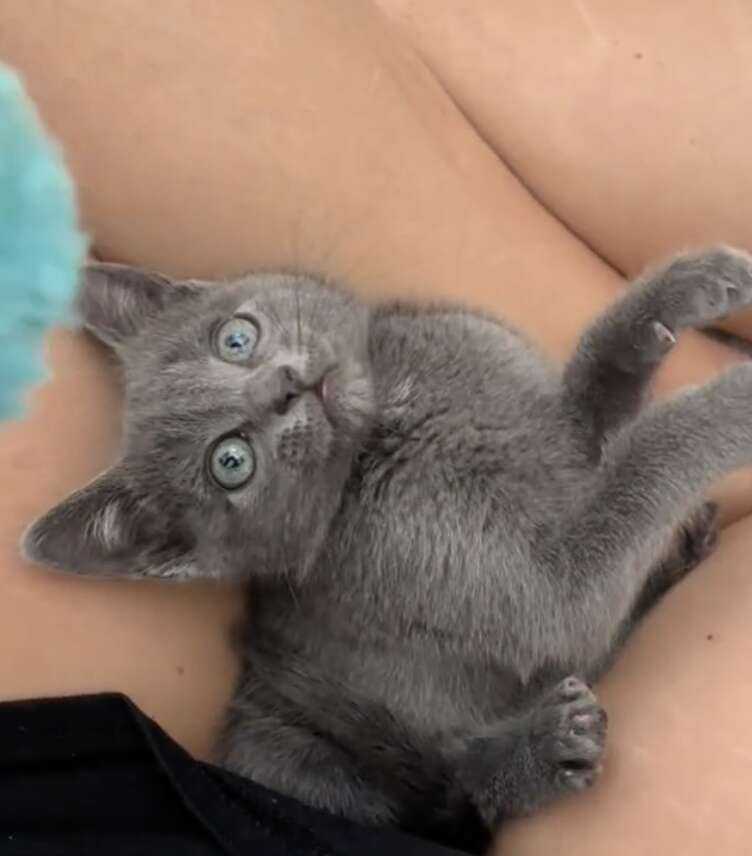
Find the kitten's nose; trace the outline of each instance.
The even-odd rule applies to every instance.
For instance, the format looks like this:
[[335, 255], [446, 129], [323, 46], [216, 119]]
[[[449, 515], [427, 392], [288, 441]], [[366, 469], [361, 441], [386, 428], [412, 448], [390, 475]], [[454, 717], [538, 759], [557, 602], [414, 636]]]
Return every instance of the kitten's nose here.
[[275, 399], [272, 403], [272, 409], [279, 415], [283, 415], [288, 412], [293, 403], [297, 400], [305, 389], [305, 385], [302, 379], [296, 370], [290, 366], [283, 366], [277, 369], [276, 386], [277, 386]]

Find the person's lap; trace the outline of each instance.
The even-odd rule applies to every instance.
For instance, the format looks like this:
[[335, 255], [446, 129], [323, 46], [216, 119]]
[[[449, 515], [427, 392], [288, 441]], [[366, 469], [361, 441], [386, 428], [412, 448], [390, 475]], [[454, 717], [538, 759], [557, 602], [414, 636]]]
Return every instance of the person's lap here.
[[120, 691], [128, 694], [187, 748], [206, 757], [231, 687], [235, 666], [224, 628], [239, 606], [236, 592], [214, 586], [173, 586], [78, 580], [26, 565], [18, 554], [19, 535], [37, 514], [94, 476], [112, 458], [117, 443], [120, 406], [116, 374], [100, 347], [77, 334], [59, 331], [49, 342], [49, 364], [54, 378], [32, 397], [26, 420], [0, 426], [0, 466], [4, 474], [4, 489], [0, 503], [0, 700], [89, 692]]
[[[22, 70], [49, 126], [60, 136], [81, 187], [84, 218], [100, 254], [191, 275], [221, 274], [256, 267], [303, 266], [346, 281], [367, 296], [453, 297], [496, 311], [524, 328], [556, 358], [565, 357], [585, 323], [616, 294], [623, 281], [524, 189], [494, 151], [483, 142], [410, 48], [397, 41], [374, 9], [364, 3], [223, 4], [222, 18], [197, 20], [194, 4], [133, 2], [93, 17], [85, 1], [39, 0], [28, 14], [10, 0], [0, 0], [0, 56]], [[121, 688], [190, 748], [204, 755], [234, 673], [224, 634], [237, 600], [232, 591], [92, 585], [29, 570], [16, 557], [16, 539], [24, 523], [111, 458], [117, 443], [115, 378], [104, 369], [105, 355], [79, 339], [62, 337], [55, 348], [58, 378], [42, 393], [25, 423], [6, 427], [0, 437], [8, 490], [0, 519], [4, 554], [0, 560], [1, 693], [3, 697]], [[728, 663], [743, 663], [743, 606], [751, 601], [734, 566], [752, 532], [747, 522], [737, 525], [715, 557], [661, 606], [606, 682], [604, 693], [613, 721], [607, 777], [592, 795], [509, 830], [518, 850], [556, 841], [561, 851], [602, 852], [611, 823], [618, 825], [626, 847], [643, 843], [622, 830], [624, 817], [640, 811], [641, 831], [652, 840], [695, 846], [696, 791], [673, 797], [674, 769], [688, 781], [694, 759], [710, 757], [716, 790], [704, 796], [708, 811], [724, 809], [727, 829], [739, 829], [745, 817], [719, 784], [726, 771], [745, 786], [743, 755], [731, 756], [715, 725], [721, 707], [726, 731], [742, 747], [746, 736], [730, 701], [751, 696], [752, 687], [732, 682]], [[690, 334], [661, 377], [662, 392], [707, 377], [735, 358], [722, 347]], [[729, 517], [751, 508], [744, 475], [724, 494]], [[687, 619], [709, 599], [713, 629], [691, 627]], [[675, 716], [680, 724], [666, 744], [666, 722]], [[714, 694], [697, 694], [700, 676]], [[667, 686], [677, 702], [666, 714]], [[678, 713], [691, 702], [694, 721]]]
[[[618, 3], [607, 0], [585, 0], [567, 5], [543, 1], [500, 3], [495, 0], [375, 0], [397, 23], [481, 134], [542, 202], [617, 270], [631, 277], [658, 257], [686, 246], [718, 241], [748, 246], [752, 241], [752, 172], [747, 167], [749, 85], [745, 71], [752, 57], [752, 45], [748, 36], [752, 12], [747, 6], [725, 0], [710, 7], [701, 0]], [[747, 336], [752, 330], [752, 313], [738, 314], [728, 325]]]

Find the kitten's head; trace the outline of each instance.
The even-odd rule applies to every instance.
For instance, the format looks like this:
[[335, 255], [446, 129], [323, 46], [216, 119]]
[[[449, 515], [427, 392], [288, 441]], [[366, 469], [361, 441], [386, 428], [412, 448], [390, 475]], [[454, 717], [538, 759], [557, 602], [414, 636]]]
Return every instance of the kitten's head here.
[[116, 465], [32, 524], [23, 541], [29, 558], [71, 571], [168, 578], [237, 578], [282, 574], [299, 579], [318, 552], [336, 510], [360, 440], [372, 420], [374, 404], [368, 360], [368, 310], [348, 296], [303, 276], [257, 275], [226, 283], [179, 282], [124, 266], [96, 264], [86, 270], [78, 302], [84, 325], [115, 350], [124, 367], [126, 402], [123, 455]]

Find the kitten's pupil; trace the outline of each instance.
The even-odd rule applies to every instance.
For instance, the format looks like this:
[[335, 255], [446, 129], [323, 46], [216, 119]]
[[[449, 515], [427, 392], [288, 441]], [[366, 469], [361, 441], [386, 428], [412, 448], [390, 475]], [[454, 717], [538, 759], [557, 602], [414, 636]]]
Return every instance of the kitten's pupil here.
[[237, 353], [246, 349], [250, 342], [250, 339], [247, 334], [236, 332], [226, 337], [225, 344], [230, 350]]
[[259, 330], [254, 322], [246, 318], [236, 317], [225, 322], [218, 332], [215, 348], [221, 358], [229, 362], [243, 362], [253, 355], [259, 336]]
[[225, 468], [236, 469], [240, 467], [242, 463], [241, 457], [228, 451], [221, 456], [219, 460], [220, 464]]
[[255, 454], [249, 443], [241, 437], [236, 436], [225, 438], [217, 443], [211, 453], [209, 460], [209, 466], [212, 476], [220, 486], [228, 490], [240, 487], [250, 480], [254, 473], [256, 465]]

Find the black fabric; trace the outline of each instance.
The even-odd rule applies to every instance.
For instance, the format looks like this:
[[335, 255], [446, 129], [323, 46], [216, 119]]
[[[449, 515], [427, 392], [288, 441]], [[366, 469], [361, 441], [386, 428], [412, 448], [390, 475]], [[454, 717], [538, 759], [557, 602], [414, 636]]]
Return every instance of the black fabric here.
[[367, 829], [310, 808], [208, 764], [196, 762], [123, 695], [108, 694], [58, 699], [0, 703], [0, 856], [205, 856], [449, 856], [460, 853], [390, 830]]

